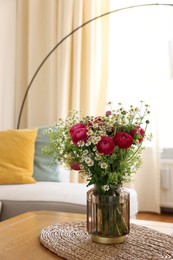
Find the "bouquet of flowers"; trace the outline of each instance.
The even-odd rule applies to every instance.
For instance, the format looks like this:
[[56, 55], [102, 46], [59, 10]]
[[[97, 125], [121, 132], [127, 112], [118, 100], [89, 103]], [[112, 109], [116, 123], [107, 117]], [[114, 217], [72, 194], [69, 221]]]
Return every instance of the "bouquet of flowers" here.
[[134, 174], [141, 165], [141, 154], [144, 140], [151, 140], [151, 134], [146, 133], [148, 122], [149, 106], [141, 101], [141, 103], [139, 107], [130, 106], [127, 111], [120, 102], [117, 110], [112, 109], [112, 102], [107, 103], [109, 107], [104, 116], [80, 116], [80, 112], [73, 111], [71, 115], [64, 120], [60, 118], [56, 125], [46, 130], [46, 134], [48, 134], [50, 139], [50, 143], [42, 149], [44, 155], [53, 156], [55, 163], [62, 164], [69, 168], [78, 171], [87, 177], [88, 185], [95, 184], [97, 190], [99, 194], [109, 194], [109, 193], [113, 187], [129, 182]]

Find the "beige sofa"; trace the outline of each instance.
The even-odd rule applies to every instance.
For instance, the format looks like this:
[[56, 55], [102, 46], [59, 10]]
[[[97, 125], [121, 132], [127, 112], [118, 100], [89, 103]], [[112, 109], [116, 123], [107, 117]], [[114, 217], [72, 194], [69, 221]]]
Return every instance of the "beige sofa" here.
[[[0, 201], [1, 205], [0, 219], [1, 221], [25, 212], [36, 210], [48, 210], [69, 212], [80, 213], [86, 213], [86, 196], [87, 190], [92, 187], [86, 187], [86, 184], [73, 183], [63, 182], [38, 182], [35, 184], [1, 185], [0, 190]], [[130, 216], [134, 218], [138, 211], [137, 196], [135, 189], [127, 189], [130, 193]]]

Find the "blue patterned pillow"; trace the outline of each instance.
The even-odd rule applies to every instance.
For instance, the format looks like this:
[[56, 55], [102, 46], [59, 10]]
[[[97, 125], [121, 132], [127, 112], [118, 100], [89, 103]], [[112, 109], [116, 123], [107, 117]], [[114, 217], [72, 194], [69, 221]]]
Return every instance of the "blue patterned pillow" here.
[[59, 182], [69, 182], [70, 178], [70, 174], [69, 171], [66, 170], [61, 167], [58, 166], [53, 164], [53, 160], [51, 157], [42, 155], [41, 149], [48, 143], [48, 136], [43, 133], [46, 128], [47, 130], [47, 127], [39, 127], [38, 130], [36, 139], [35, 143], [35, 147], [34, 166], [34, 170], [33, 177], [36, 181], [40, 181]]

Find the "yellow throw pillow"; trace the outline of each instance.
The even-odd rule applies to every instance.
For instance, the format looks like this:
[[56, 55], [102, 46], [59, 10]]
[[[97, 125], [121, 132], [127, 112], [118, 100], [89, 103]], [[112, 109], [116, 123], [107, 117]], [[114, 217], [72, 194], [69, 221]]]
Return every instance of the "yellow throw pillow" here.
[[34, 183], [36, 182], [33, 177], [32, 179], [35, 147], [35, 142], [37, 131], [36, 129], [30, 130], [12, 130], [0, 131], [0, 184], [17, 184]]

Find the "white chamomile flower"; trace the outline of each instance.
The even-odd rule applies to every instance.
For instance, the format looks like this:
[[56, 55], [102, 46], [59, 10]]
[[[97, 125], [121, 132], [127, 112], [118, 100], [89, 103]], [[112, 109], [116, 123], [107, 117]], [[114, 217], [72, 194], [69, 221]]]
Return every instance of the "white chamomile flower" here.
[[97, 136], [97, 141], [98, 143], [101, 139], [101, 136]]
[[88, 150], [84, 150], [83, 153], [83, 155], [87, 155], [88, 154]]
[[90, 166], [90, 167], [94, 165], [94, 162], [91, 160], [92, 161], [88, 162], [88, 166]]
[[81, 141], [81, 140], [77, 143], [79, 147], [83, 147], [84, 145], [84, 141]]
[[89, 138], [86, 143], [86, 147], [87, 146], [91, 145], [91, 140]]
[[100, 165], [102, 169], [105, 169], [109, 166], [105, 163], [101, 163]]
[[70, 118], [67, 118], [67, 122], [70, 123], [72, 122], [72, 118], [68, 117]]
[[88, 130], [88, 135], [91, 136], [93, 135], [93, 131], [91, 130], [92, 129]]
[[104, 191], [108, 191], [110, 189], [109, 186], [110, 185], [106, 185], [102, 186], [102, 188]]
[[97, 149], [95, 145], [92, 150], [94, 151], [92, 152], [96, 152]]
[[93, 137], [92, 142], [93, 144], [97, 144], [100, 139], [101, 138], [95, 137]]
[[93, 127], [98, 127], [98, 123], [97, 122], [93, 122]]
[[99, 154], [96, 154], [95, 156], [95, 160], [99, 161], [101, 158]]
[[90, 157], [85, 157], [85, 161], [87, 164], [90, 163], [91, 159]]
[[89, 157], [87, 157], [85, 158], [85, 162], [86, 162], [88, 166], [93, 166], [94, 165], [94, 161]]

